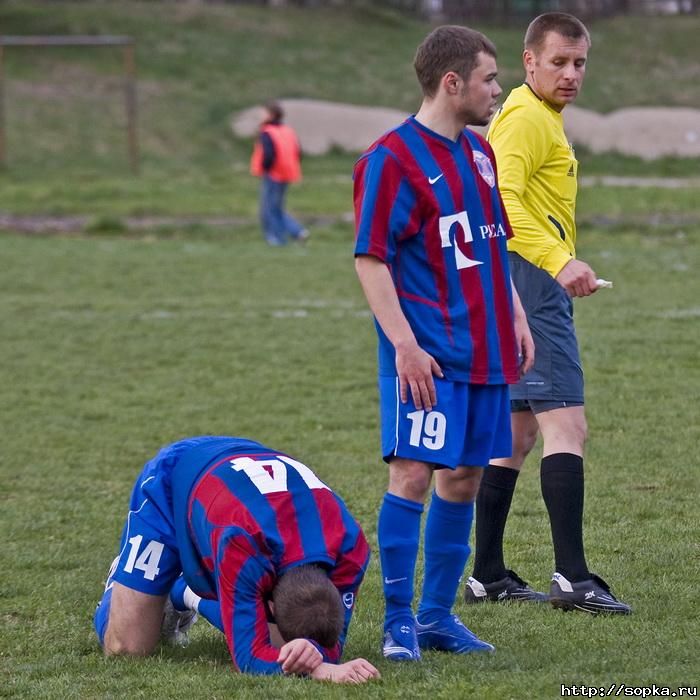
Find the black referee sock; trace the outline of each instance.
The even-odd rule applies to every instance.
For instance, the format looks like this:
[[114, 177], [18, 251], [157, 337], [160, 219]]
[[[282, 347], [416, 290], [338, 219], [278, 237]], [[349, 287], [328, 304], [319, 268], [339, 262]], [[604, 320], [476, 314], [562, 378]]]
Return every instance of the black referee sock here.
[[556, 571], [572, 582], [584, 581], [590, 577], [584, 554], [582, 526], [584, 495], [584, 481], [583, 460], [580, 456], [568, 453], [556, 453], [543, 458], [541, 462], [541, 491], [549, 514], [554, 550]]
[[484, 473], [476, 500], [475, 553], [473, 577], [482, 583], [490, 583], [503, 579], [506, 571], [503, 554], [503, 534], [519, 472], [510, 468], [490, 465]]

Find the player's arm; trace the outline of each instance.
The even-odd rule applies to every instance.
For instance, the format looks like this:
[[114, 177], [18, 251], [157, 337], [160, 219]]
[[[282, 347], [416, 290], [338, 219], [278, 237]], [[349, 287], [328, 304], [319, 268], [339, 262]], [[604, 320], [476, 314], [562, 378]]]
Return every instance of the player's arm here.
[[239, 671], [257, 675], [293, 674], [308, 675], [322, 662], [322, 654], [310, 641], [302, 639], [290, 640], [279, 649], [272, 644], [267, 622], [265, 595], [272, 587], [274, 580], [273, 573], [267, 570], [255, 555], [255, 548], [244, 533], [231, 533], [225, 542], [219, 542], [220, 555], [217, 564], [217, 585], [224, 631], [233, 662]]
[[331, 580], [340, 592], [344, 610], [344, 624], [336, 646], [323, 660], [339, 663], [342, 655], [349, 628], [354, 612], [358, 592], [364, 577], [370, 558], [370, 551], [362, 532], [360, 531], [355, 545], [349, 552], [341, 554], [331, 575]]
[[435, 359], [420, 348], [401, 308], [391, 275], [387, 266], [395, 258], [397, 242], [401, 237], [415, 233], [419, 216], [416, 196], [403, 174], [401, 167], [393, 154], [380, 146], [357, 162], [354, 174], [354, 201], [356, 232], [356, 269], [371, 309], [383, 331], [394, 347], [396, 355], [396, 368], [400, 383], [401, 400], [406, 403], [409, 389], [417, 407], [431, 409], [436, 401], [433, 374], [443, 376]]
[[515, 286], [511, 280], [511, 285], [513, 301], [514, 319], [514, 329], [517, 349], [520, 361], [519, 370], [521, 377], [530, 370], [534, 363], [535, 347], [525, 312]]
[[409, 389], [416, 408], [430, 410], [436, 403], [436, 392], [432, 375], [442, 377], [443, 373], [435, 359], [429, 354], [419, 347], [414, 334], [401, 308], [396, 290], [389, 270], [384, 262], [371, 255], [357, 255], [355, 263], [358, 276], [371, 310], [385, 334], [394, 347], [396, 354], [396, 368], [399, 379], [401, 401], [406, 404]]

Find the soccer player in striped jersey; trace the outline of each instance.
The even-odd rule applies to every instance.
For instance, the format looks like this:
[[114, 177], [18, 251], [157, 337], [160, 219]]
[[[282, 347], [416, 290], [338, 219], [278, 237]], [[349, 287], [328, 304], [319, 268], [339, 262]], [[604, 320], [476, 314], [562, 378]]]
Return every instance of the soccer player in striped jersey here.
[[339, 664], [356, 597], [369, 560], [369, 548], [362, 531], [340, 498], [305, 465], [285, 454], [243, 438], [206, 436], [182, 440], [164, 448], [145, 466], [134, 487], [118, 557], [114, 560], [102, 600], [95, 613], [95, 628], [106, 654], [149, 654], [160, 639], [164, 608], [170, 591], [176, 613], [192, 607], [225, 634], [234, 665], [240, 671], [255, 674], [297, 674], [330, 681], [360, 683], [380, 675], [364, 658]]
[[[378, 534], [386, 608], [382, 653], [391, 660], [419, 660], [421, 648], [464, 653], [493, 650], [493, 646], [477, 638], [451, 611], [468, 555], [474, 501], [483, 468], [492, 458], [511, 455], [508, 387], [532, 364], [533, 344], [522, 308], [512, 288], [506, 254], [506, 240], [511, 234], [496, 182], [495, 160], [488, 143], [465, 125], [486, 125], [495, 108], [499, 93], [495, 47], [484, 35], [463, 26], [442, 26], [433, 31], [417, 49], [414, 65], [424, 96], [419, 112], [375, 142], [356, 164], [354, 180], [356, 235], [356, 270], [375, 318], [379, 340], [379, 384], [383, 459], [389, 463], [389, 485], [379, 513]], [[414, 576], [422, 512], [434, 471], [435, 485], [425, 527], [425, 571], [422, 595], [415, 617], [412, 609]]]
[[584, 491], [583, 455], [587, 429], [584, 407], [584, 381], [574, 324], [572, 297], [587, 297], [597, 290], [596, 275], [589, 265], [576, 257], [575, 212], [578, 164], [563, 128], [562, 110], [577, 97], [584, 77], [590, 38], [585, 26], [575, 16], [554, 12], [538, 16], [527, 28], [523, 58], [527, 82], [513, 90], [492, 122], [488, 135], [498, 162], [500, 188], [515, 236], [508, 242], [509, 260], [515, 286], [519, 291], [536, 344], [535, 366], [511, 391], [512, 405], [513, 455], [487, 471], [478, 495], [475, 564], [465, 592], [468, 604], [491, 600], [542, 600], [546, 596], [531, 589], [518, 575], [504, 567], [503, 533], [519, 471], [528, 453], [533, 449], [538, 433], [542, 434], [541, 486], [551, 525], [556, 567], [550, 588], [552, 606], [598, 613], [629, 613], [631, 608], [614, 597], [605, 581], [589, 571], [584, 553], [582, 530]]

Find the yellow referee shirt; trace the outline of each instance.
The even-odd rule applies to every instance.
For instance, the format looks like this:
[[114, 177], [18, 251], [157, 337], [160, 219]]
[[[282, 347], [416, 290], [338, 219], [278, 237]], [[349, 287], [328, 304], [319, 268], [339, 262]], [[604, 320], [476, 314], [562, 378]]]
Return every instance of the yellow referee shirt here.
[[578, 162], [564, 132], [562, 116], [534, 93], [525, 83], [512, 91], [491, 123], [487, 137], [496, 155], [499, 186], [514, 235], [508, 242], [508, 248], [555, 277], [569, 260], [575, 256], [575, 213]]

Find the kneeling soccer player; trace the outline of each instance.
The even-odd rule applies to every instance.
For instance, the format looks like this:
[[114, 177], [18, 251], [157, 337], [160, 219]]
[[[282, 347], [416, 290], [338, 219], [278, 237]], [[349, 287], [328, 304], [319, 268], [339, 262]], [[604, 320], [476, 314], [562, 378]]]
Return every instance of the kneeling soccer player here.
[[172, 633], [191, 624], [193, 608], [224, 633], [234, 664], [239, 671], [255, 674], [297, 674], [328, 681], [361, 683], [380, 675], [364, 658], [339, 664], [357, 593], [371, 555], [363, 532], [340, 498], [305, 465], [282, 453], [243, 438], [208, 436], [187, 439], [168, 445], [146, 464], [134, 487], [118, 555], [110, 571], [105, 591], [94, 617], [96, 631], [106, 654], [147, 655], [155, 649], [163, 630]]

